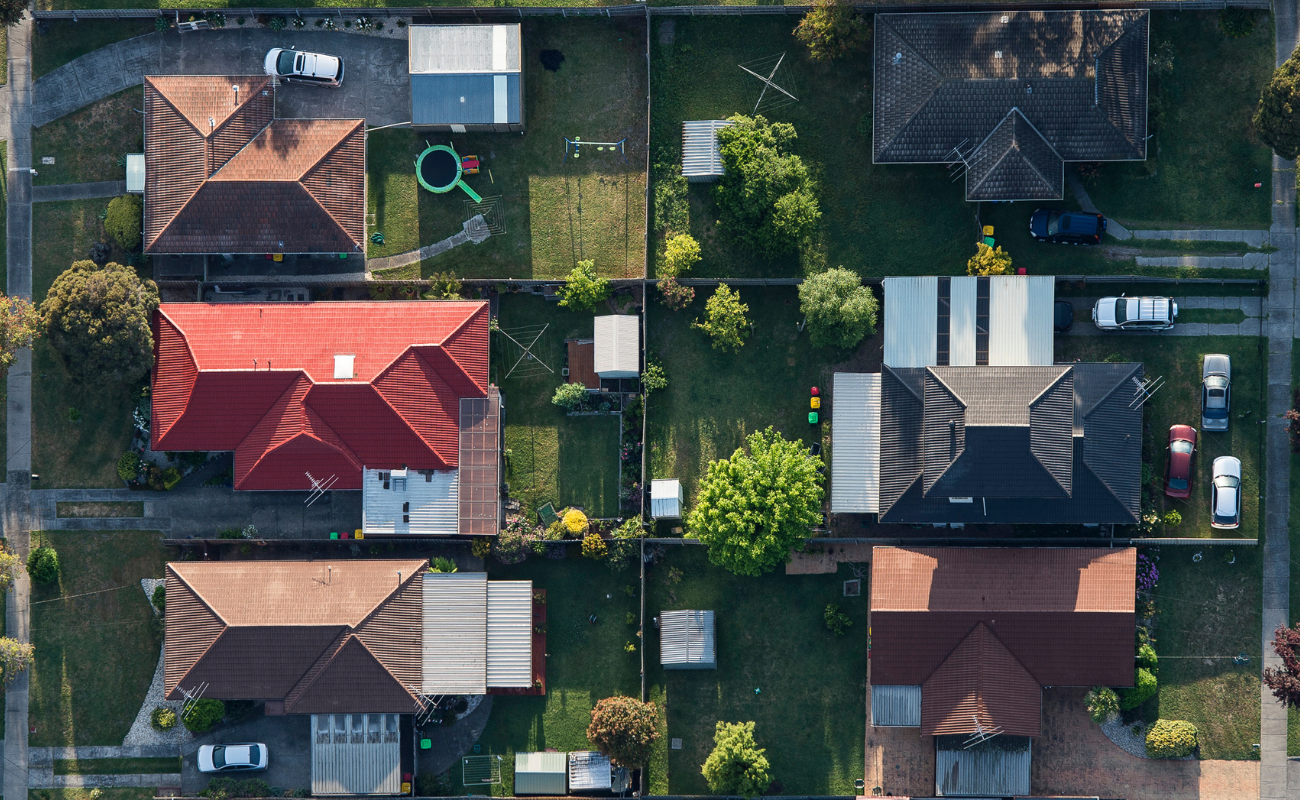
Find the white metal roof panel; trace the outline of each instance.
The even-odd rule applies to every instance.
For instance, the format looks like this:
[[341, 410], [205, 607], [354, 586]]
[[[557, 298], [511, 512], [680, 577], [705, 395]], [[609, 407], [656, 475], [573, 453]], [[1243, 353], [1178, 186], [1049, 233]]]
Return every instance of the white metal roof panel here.
[[486, 694], [487, 652], [487, 575], [480, 573], [425, 573], [423, 577], [423, 689], [425, 694]]
[[609, 757], [594, 751], [569, 752], [569, 791], [606, 791], [611, 789], [612, 783], [611, 763]]
[[936, 748], [936, 793], [942, 796], [1007, 797], [1028, 795], [1031, 791], [1032, 749], [1031, 740], [1026, 739], [1023, 749], [1010, 749], [1007, 739], [1000, 737], [992, 742], [965, 749], [949, 750]]
[[832, 389], [831, 508], [832, 513], [878, 513], [880, 472], [880, 373], [834, 373]]
[[949, 366], [976, 366], [977, 283], [977, 278], [973, 276], [952, 277], [950, 287], [950, 311]]
[[594, 371], [602, 378], [634, 378], [640, 375], [640, 318], [636, 315], [607, 315], [594, 317]]
[[683, 121], [682, 126], [682, 174], [688, 181], [697, 182], [715, 180], [724, 174], [717, 131], [734, 123], [724, 120], [703, 120], [701, 121]]
[[919, 727], [921, 723], [921, 686], [884, 685], [871, 687], [871, 725], [881, 727]]
[[673, 610], [660, 613], [660, 664], [666, 668], [689, 668], [699, 669], [716, 668], [716, 635], [714, 610]]
[[532, 581], [489, 581], [487, 585], [487, 684], [488, 688], [525, 688], [533, 685], [532, 664]]
[[567, 762], [567, 752], [517, 752], [515, 764], [515, 795], [536, 795], [559, 796], [566, 794]]
[[344, 795], [398, 795], [401, 789], [400, 731], [396, 714], [327, 714], [311, 716], [311, 787], [313, 796]]
[[[458, 519], [459, 471], [409, 470], [381, 470], [365, 469], [363, 473], [363, 509], [362, 530], [367, 535], [455, 535], [459, 533]], [[405, 476], [397, 477], [401, 472], [407, 472]]]
[[1049, 366], [1053, 364], [1053, 324], [1054, 278], [1047, 276], [991, 276], [990, 280], [989, 315], [989, 366], [1021, 366], [1032, 365]]
[[655, 519], [675, 519], [680, 518], [684, 496], [680, 481], [675, 479], [653, 479], [651, 487], [651, 517]]
[[884, 323], [884, 364], [891, 367], [922, 367], [937, 364], [937, 277], [924, 277], [890, 277], [883, 280], [885, 304]]
[[493, 73], [518, 73], [521, 69], [521, 47], [520, 24], [484, 25], [413, 25], [409, 27], [409, 71], [411, 75]]

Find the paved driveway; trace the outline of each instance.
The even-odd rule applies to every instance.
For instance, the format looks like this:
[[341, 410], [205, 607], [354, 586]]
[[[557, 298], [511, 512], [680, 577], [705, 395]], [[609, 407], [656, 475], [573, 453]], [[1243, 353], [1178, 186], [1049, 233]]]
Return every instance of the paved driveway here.
[[205, 787], [212, 775], [200, 773], [197, 768], [196, 757], [199, 746], [203, 744], [257, 742], [266, 743], [270, 760], [268, 769], [264, 771], [232, 774], [235, 779], [260, 778], [272, 786], [284, 789], [310, 789], [311, 779], [310, 736], [310, 717], [303, 715], [261, 717], [244, 724], [222, 728], [187, 744], [182, 754], [182, 793], [192, 797]]
[[144, 75], [261, 75], [264, 55], [272, 46], [296, 47], [343, 56], [346, 67], [344, 86], [336, 89], [284, 84], [277, 92], [277, 116], [284, 117], [365, 118], [369, 125], [387, 125], [410, 120], [406, 41], [359, 34], [258, 29], [225, 29], [181, 35], [175, 32], [155, 33], [118, 42], [74, 60], [39, 78], [33, 85], [33, 125], [39, 126], [129, 87], [142, 84]]

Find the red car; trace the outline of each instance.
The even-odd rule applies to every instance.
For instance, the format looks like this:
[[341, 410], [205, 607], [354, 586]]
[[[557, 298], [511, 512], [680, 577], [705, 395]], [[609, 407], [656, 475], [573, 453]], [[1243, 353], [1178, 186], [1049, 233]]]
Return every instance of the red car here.
[[1190, 481], [1196, 443], [1197, 431], [1189, 425], [1174, 425], [1170, 427], [1166, 461], [1165, 495], [1175, 498], [1189, 498], [1191, 493]]

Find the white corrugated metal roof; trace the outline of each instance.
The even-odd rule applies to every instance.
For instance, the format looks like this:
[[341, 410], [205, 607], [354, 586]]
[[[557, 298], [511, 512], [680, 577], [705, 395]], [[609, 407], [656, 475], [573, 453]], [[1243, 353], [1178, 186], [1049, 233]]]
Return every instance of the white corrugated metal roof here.
[[1009, 743], [1006, 737], [998, 737], [990, 742], [967, 749], [936, 749], [936, 793], [942, 796], [960, 795], [993, 797], [1024, 796], [1031, 792], [1032, 740], [1024, 739], [1024, 749], [1004, 749]]
[[127, 154], [126, 159], [126, 189], [128, 193], [143, 193], [145, 184], [145, 159], [144, 154]]
[[683, 121], [682, 126], [682, 175], [690, 181], [697, 182], [716, 179], [724, 174], [717, 131], [734, 123], [724, 120], [703, 120], [701, 121]]
[[893, 726], [904, 727], [919, 727], [921, 723], [921, 686], [910, 686], [888, 685], [871, 687], [872, 726], [882, 727]]
[[486, 685], [490, 688], [524, 688], [533, 686], [532, 663], [532, 581], [489, 581], [487, 585], [487, 662]]
[[892, 277], [883, 279], [885, 304], [884, 323], [884, 364], [891, 367], [922, 367], [936, 364], [937, 354], [936, 330], [937, 320], [937, 277]]
[[517, 752], [516, 757], [514, 778], [516, 795], [538, 795], [561, 796], [566, 794], [567, 752]]
[[[363, 510], [362, 529], [366, 535], [455, 535], [459, 533], [458, 518], [459, 471], [409, 470], [381, 470], [365, 469], [363, 473]], [[406, 476], [397, 477], [404, 471]]]
[[569, 752], [569, 790], [575, 792], [609, 790], [612, 785], [611, 763], [609, 757], [594, 751]]
[[680, 519], [684, 495], [680, 481], [675, 479], [653, 479], [651, 487], [651, 517], [655, 519]]
[[423, 577], [423, 689], [425, 694], [486, 694], [487, 649], [487, 575], [481, 573], [426, 573]]
[[674, 610], [660, 612], [660, 664], [666, 668], [716, 668], [715, 616], [713, 610]]
[[949, 366], [976, 366], [977, 283], [977, 278], [973, 276], [952, 277], [950, 289], [950, 315]]
[[398, 795], [401, 789], [400, 731], [396, 714], [337, 714], [333, 715], [311, 715], [311, 789], [313, 795]]
[[1050, 276], [991, 276], [989, 287], [989, 366], [1053, 365], [1054, 361], [1053, 350], [1053, 312], [1055, 279]]
[[602, 378], [634, 378], [640, 375], [640, 317], [635, 315], [607, 315], [594, 317], [594, 371]]
[[520, 25], [516, 23], [487, 25], [413, 25], [409, 27], [409, 73], [413, 75], [499, 73], [519, 72], [521, 68], [521, 46]]
[[834, 373], [832, 386], [831, 513], [878, 513], [880, 470], [880, 428], [881, 386], [879, 373]]

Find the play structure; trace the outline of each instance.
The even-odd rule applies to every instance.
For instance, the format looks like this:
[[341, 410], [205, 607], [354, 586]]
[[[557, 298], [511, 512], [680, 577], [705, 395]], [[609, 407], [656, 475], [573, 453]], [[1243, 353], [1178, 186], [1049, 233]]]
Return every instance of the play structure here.
[[571, 139], [565, 136], [565, 150], [564, 163], [569, 158], [571, 152], [573, 158], [577, 159], [581, 157], [582, 147], [593, 148], [599, 152], [617, 150], [623, 157], [624, 162], [626, 162], [625, 145], [626, 139], [613, 142], [602, 142], [586, 141], [579, 137]]
[[418, 182], [423, 188], [436, 194], [446, 193], [457, 187], [464, 191], [475, 203], [482, 203], [483, 199], [462, 180], [463, 174], [477, 174], [479, 167], [479, 161], [476, 156], [460, 157], [453, 148], [447, 145], [434, 145], [426, 148], [420, 155], [415, 163]]

